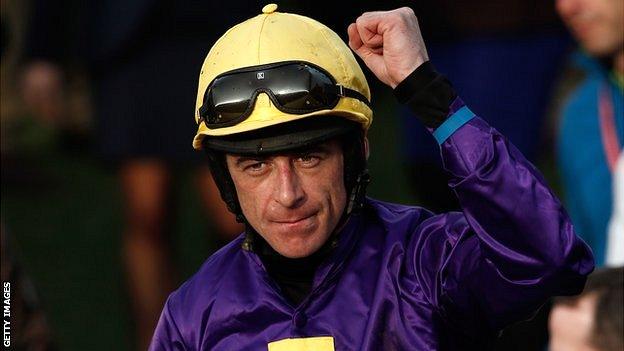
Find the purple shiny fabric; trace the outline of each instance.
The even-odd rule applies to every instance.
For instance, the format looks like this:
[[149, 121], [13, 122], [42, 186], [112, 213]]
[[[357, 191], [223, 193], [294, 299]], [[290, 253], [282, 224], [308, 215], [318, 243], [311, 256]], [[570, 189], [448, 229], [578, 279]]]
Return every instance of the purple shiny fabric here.
[[340, 235], [338, 247], [316, 273], [312, 293], [298, 306], [293, 306], [281, 296], [277, 285], [268, 275], [257, 255], [241, 248], [242, 236], [210, 257], [196, 274], [168, 298], [149, 350], [267, 350], [267, 343], [287, 338], [319, 336], [333, 336], [336, 350], [466, 350], [481, 347], [481, 341], [510, 323], [529, 317], [549, 296], [575, 294], [582, 290], [586, 276], [594, 269], [591, 251], [576, 235], [565, 211], [533, 166], [502, 136], [481, 119], [475, 118], [459, 129], [441, 145], [444, 167], [452, 175], [451, 188], [456, 192], [464, 211], [435, 215], [421, 208], [391, 204], [369, 199], [365, 210], [351, 219]]

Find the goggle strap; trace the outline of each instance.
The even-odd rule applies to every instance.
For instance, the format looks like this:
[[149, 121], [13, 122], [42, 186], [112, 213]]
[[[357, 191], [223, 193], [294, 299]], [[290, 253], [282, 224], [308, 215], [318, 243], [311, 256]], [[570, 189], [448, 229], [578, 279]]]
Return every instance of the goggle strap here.
[[370, 103], [366, 97], [362, 94], [355, 90], [350, 89], [338, 84], [337, 83], [338, 91], [338, 95], [345, 97], [355, 98], [356, 99], [361, 101], [366, 104], [369, 108], [371, 108]]
[[199, 117], [198, 124], [200, 124], [205, 120], [204, 116], [208, 113], [208, 107], [205, 102], [200, 106], [199, 111]]

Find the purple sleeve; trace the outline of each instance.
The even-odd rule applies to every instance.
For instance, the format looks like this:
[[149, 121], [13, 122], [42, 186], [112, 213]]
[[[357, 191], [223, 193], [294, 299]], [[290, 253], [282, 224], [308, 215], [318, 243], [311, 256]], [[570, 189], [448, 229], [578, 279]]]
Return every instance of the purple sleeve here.
[[183, 339], [171, 312], [170, 299], [166, 302], [159, 320], [148, 351], [186, 351], [190, 349], [185, 346]]
[[467, 332], [488, 330], [495, 331], [513, 322], [527, 318], [551, 296], [577, 294], [582, 290], [586, 277], [594, 267], [592, 254], [587, 245], [575, 235], [574, 229], [564, 209], [538, 172], [508, 140], [482, 120], [475, 117], [453, 132], [440, 146], [445, 170], [452, 176], [449, 185], [456, 194], [462, 207], [463, 213], [452, 213], [435, 216], [422, 223], [414, 257], [416, 274], [428, 291], [431, 300], [446, 321]]

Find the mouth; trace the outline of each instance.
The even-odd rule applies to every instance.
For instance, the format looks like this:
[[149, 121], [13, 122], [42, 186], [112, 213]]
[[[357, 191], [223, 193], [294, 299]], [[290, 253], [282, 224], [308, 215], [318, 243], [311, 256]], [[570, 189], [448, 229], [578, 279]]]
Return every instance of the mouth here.
[[318, 215], [318, 211], [313, 213], [298, 217], [281, 219], [272, 221], [273, 223], [284, 231], [293, 234], [303, 232], [307, 232], [314, 229], [316, 226], [316, 216]]
[[318, 213], [316, 212], [313, 213], [302, 217], [297, 217], [290, 219], [285, 219], [275, 220], [272, 222], [276, 223], [289, 225], [287, 224], [297, 224], [305, 221], [312, 218], [313, 217]]

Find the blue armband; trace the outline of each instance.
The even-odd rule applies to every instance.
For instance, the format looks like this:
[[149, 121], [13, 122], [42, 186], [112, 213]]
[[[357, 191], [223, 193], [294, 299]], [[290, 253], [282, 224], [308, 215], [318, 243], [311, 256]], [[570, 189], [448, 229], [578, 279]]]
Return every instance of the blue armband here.
[[467, 106], [463, 106], [442, 123], [438, 128], [433, 131], [433, 135], [437, 141], [440, 145], [450, 137], [454, 132], [465, 124], [472, 119], [475, 115]]

